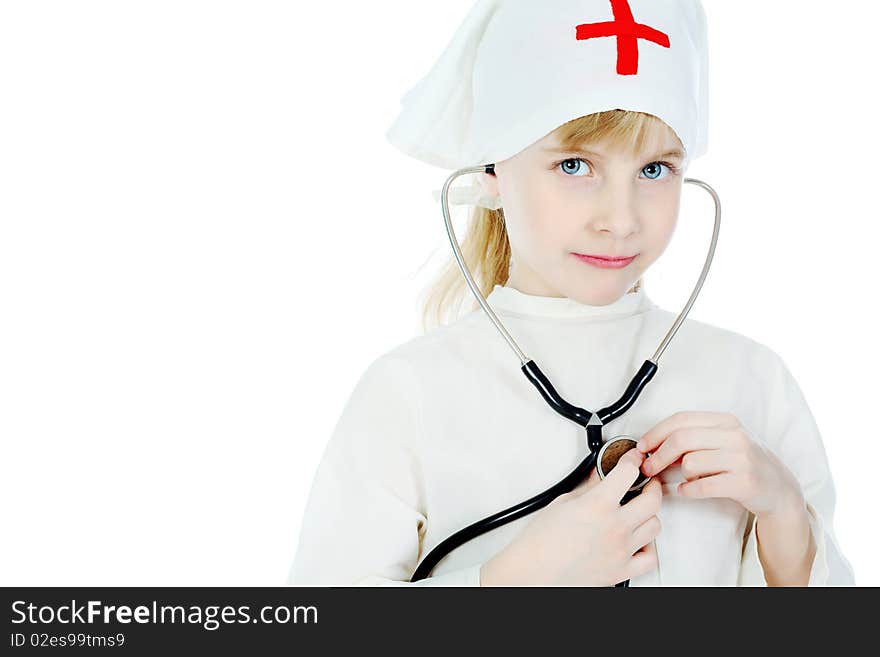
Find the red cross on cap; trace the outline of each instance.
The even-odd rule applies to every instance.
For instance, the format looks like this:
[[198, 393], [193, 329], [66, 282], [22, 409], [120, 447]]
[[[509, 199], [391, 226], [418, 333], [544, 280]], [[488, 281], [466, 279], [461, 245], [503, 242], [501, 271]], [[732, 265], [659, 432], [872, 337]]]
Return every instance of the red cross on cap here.
[[636, 23], [634, 19], [628, 0], [610, 0], [615, 21], [576, 25], [576, 40], [587, 40], [591, 38], [617, 36], [617, 73], [621, 75], [636, 75], [638, 71], [639, 58], [638, 39], [645, 39], [666, 48], [670, 48], [670, 41], [668, 35], [646, 25]]

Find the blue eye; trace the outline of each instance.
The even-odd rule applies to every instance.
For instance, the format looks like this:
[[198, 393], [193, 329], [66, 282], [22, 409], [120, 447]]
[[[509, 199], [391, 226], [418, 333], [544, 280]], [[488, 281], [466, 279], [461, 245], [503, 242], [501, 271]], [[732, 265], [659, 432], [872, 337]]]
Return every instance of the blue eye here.
[[[642, 170], [643, 172], [650, 171], [647, 177], [651, 180], [657, 180], [661, 179], [662, 167], [666, 167], [670, 174], [676, 174], [679, 170], [670, 163], [657, 161], [646, 165]], [[557, 168], [561, 166], [564, 172], [569, 174], [573, 177], [582, 177], [582, 175], [578, 175], [577, 171], [581, 169], [580, 164], [588, 165], [587, 161], [580, 158], [570, 158], [558, 163]]]
[[650, 170], [656, 171], [655, 175], [648, 175], [648, 179], [655, 180], [660, 179], [660, 174], [663, 172], [661, 167], [665, 167], [670, 170], [671, 173], [674, 172], [671, 167], [667, 163], [659, 162], [655, 162], [645, 166], [642, 170], [644, 172]]
[[[566, 165], [570, 164], [574, 164], [576, 165], [581, 163], [586, 164], [588, 163], [584, 160], [579, 158], [571, 158], [573, 159], [568, 159], [561, 162], [556, 167], [562, 166], [564, 171], [566, 169]], [[567, 170], [566, 173], [570, 173]]]

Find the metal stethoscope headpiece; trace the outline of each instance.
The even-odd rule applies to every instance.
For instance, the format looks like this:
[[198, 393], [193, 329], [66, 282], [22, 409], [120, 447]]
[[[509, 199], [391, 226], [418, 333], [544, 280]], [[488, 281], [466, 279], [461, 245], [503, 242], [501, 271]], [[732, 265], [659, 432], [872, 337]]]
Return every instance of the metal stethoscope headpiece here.
[[[607, 474], [622, 454], [635, 446], [635, 441], [631, 436], [620, 435], [605, 441], [602, 436], [602, 427], [625, 413], [634, 403], [645, 386], [657, 371], [659, 359], [685, 319], [700, 292], [712, 262], [720, 229], [721, 203], [716, 191], [705, 182], [692, 178], [685, 178], [684, 183], [693, 184], [705, 189], [712, 197], [715, 207], [713, 232], [709, 249], [699, 278], [687, 302], [651, 358], [644, 362], [618, 401], [597, 411], [592, 412], [571, 404], [562, 398], [535, 362], [526, 356], [487, 302], [466, 265], [454, 232], [449, 210], [448, 193], [452, 182], [460, 176], [480, 173], [495, 174], [495, 163], [460, 169], [451, 174], [444, 183], [441, 195], [441, 206], [447, 233], [456, 260], [469, 288], [486, 314], [520, 360], [522, 371], [552, 409], [564, 417], [586, 428], [588, 454], [570, 474], [549, 489], [521, 503], [476, 522], [456, 532], [437, 545], [420, 563], [410, 581], [414, 582], [427, 577], [435, 565], [448, 553], [473, 538], [544, 507], [560, 495], [569, 492], [588, 477], [594, 465], [600, 478]], [[623, 503], [640, 492], [649, 479], [640, 475], [623, 499]], [[628, 586], [628, 580], [615, 585]]]

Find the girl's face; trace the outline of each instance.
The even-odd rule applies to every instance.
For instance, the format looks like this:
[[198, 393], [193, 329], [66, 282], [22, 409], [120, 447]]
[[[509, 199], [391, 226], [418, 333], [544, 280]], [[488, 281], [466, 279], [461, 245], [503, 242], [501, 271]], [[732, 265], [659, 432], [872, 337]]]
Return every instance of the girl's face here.
[[[587, 144], [584, 152], [564, 151], [554, 132], [509, 159], [496, 163], [495, 176], [480, 173], [480, 181], [492, 194], [500, 194], [511, 250], [511, 271], [507, 285], [527, 294], [570, 298], [589, 305], [607, 305], [623, 296], [668, 246], [677, 223], [683, 179], [681, 143], [670, 129], [658, 127], [646, 142], [646, 150], [635, 157], [602, 144]], [[574, 254], [636, 258], [623, 268], [602, 268], [579, 259]]]

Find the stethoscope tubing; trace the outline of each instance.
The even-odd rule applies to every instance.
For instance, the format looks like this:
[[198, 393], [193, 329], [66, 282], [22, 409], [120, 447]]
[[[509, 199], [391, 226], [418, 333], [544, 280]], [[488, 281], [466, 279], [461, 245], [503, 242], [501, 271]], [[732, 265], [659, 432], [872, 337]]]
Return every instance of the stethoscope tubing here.
[[[442, 187], [441, 206], [447, 233], [455, 258], [469, 288], [485, 313], [519, 359], [523, 373], [538, 390], [547, 403], [559, 414], [586, 429], [588, 453], [578, 466], [563, 479], [546, 490], [518, 504], [473, 523], [449, 536], [432, 549], [419, 564], [410, 581], [415, 582], [427, 577], [440, 560], [456, 548], [478, 536], [543, 508], [560, 495], [569, 492], [588, 477], [596, 463], [597, 455], [602, 445], [602, 426], [615, 419], [629, 409], [656, 372], [660, 358], [685, 319], [701, 290], [712, 263], [720, 230], [721, 202], [715, 190], [705, 182], [694, 178], [685, 178], [684, 183], [700, 186], [712, 196], [715, 206], [715, 215], [711, 243], [699, 278], [688, 300], [652, 357], [645, 361], [617, 402], [594, 413], [568, 403], [558, 393], [534, 361], [528, 358], [489, 305], [466, 265], [452, 225], [448, 202], [448, 192], [452, 182], [459, 176], [476, 173], [494, 174], [494, 164], [460, 169], [449, 176]], [[641, 489], [627, 492], [620, 503], [624, 503], [639, 493]], [[629, 579], [614, 585], [618, 587], [629, 587]]]

